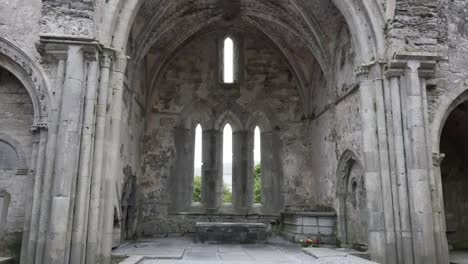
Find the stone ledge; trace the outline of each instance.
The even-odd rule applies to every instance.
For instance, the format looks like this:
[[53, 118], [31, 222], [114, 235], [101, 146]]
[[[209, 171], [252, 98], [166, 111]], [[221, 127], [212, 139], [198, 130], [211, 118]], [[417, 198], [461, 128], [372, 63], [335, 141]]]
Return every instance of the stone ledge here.
[[196, 225], [197, 229], [199, 227], [237, 227], [256, 228], [262, 228], [266, 229], [267, 227], [265, 224], [261, 223], [239, 223], [221, 222], [197, 222]]
[[11, 264], [15, 263], [14, 260], [14, 258], [8, 257], [0, 257], [0, 264]]

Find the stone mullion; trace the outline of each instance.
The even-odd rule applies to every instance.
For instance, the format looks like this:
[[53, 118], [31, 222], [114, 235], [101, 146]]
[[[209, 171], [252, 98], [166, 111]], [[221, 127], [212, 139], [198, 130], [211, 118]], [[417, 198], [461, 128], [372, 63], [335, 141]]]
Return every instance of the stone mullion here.
[[83, 107], [83, 62], [84, 58], [83, 53], [83, 48], [80, 46], [70, 45], [68, 48], [67, 67], [64, 88], [62, 98], [62, 106], [60, 120], [60, 125], [57, 138], [58, 142], [56, 152], [55, 174], [52, 203], [51, 208], [51, 214], [45, 253], [45, 262], [49, 264], [63, 263], [67, 254], [69, 244], [67, 238], [70, 226], [69, 219], [73, 195], [72, 189], [75, 181], [78, 167], [80, 136], [80, 130]]
[[203, 133], [202, 147], [203, 151], [202, 182], [202, 205], [207, 212], [217, 212], [221, 205], [223, 196], [222, 163], [222, 155], [223, 133], [217, 130], [204, 130]]
[[272, 131], [261, 132], [261, 170], [262, 192], [262, 196], [263, 212], [265, 213], [278, 214], [283, 208], [284, 199], [283, 192], [283, 185], [282, 156], [281, 157], [282, 149], [282, 144], [279, 137], [278, 132]]
[[253, 205], [253, 187], [254, 183], [253, 178], [253, 147], [254, 135], [252, 131], [235, 131], [233, 134], [233, 172], [232, 176], [233, 190], [233, 206], [237, 213], [247, 213]]
[[174, 139], [176, 154], [176, 158], [173, 166], [172, 166], [169, 191], [171, 195], [171, 210], [177, 212], [185, 211], [189, 210], [192, 202], [193, 192], [193, 179], [194, 175], [193, 171], [194, 157], [194, 147], [195, 134], [193, 129], [188, 129], [184, 127], [175, 127]]

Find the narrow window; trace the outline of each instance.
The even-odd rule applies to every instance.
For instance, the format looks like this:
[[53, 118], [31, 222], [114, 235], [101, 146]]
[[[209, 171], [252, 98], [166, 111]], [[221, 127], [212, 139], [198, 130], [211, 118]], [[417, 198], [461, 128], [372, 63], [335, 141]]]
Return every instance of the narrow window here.
[[202, 180], [201, 182], [202, 162], [202, 128], [200, 124], [199, 123], [196, 127], [195, 133], [194, 156], [194, 175], [193, 188], [194, 186], [193, 195], [193, 202], [201, 202], [201, 187]]
[[258, 126], [255, 128], [254, 135], [254, 147], [253, 151], [254, 153], [253, 158], [254, 156], [254, 203], [258, 204], [262, 203], [262, 191], [261, 170], [261, 132], [259, 127]]
[[226, 124], [224, 128], [223, 135], [223, 203], [232, 203], [232, 129], [230, 124]]
[[224, 40], [223, 58], [224, 56], [223, 65], [223, 79], [224, 83], [233, 83], [234, 81], [234, 43], [232, 39], [228, 37]]

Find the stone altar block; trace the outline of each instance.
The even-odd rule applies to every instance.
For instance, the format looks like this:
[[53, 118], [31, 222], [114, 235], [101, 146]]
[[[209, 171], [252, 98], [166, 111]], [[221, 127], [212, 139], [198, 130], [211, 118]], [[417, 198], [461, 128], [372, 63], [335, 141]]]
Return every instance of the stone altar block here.
[[207, 243], [235, 243], [248, 244], [263, 243], [266, 241], [268, 234], [267, 225], [262, 223], [232, 223], [210, 222], [198, 222], [195, 224], [196, 236], [196, 242]]

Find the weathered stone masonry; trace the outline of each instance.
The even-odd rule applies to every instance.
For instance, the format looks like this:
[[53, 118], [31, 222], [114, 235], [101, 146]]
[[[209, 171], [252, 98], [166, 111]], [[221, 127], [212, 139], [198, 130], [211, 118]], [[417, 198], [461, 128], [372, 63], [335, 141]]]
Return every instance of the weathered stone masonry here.
[[[154, 0], [27, 0], [0, 1], [0, 214], [0, 256], [11, 255], [23, 263], [110, 263], [111, 248], [123, 240], [180, 234], [193, 231], [196, 221], [272, 222], [283, 219], [283, 234], [291, 232], [290, 240], [313, 234], [322, 227], [328, 239], [346, 247], [368, 250], [373, 260], [382, 263], [448, 263], [449, 250], [467, 249], [466, 214], [467, 196], [463, 193], [465, 165], [466, 103], [468, 96], [467, 2], [462, 0], [436, 0], [414, 1], [386, 0], [369, 1], [241, 0], [174, 1]], [[222, 129], [228, 122], [234, 129], [234, 200], [232, 205], [222, 204]], [[262, 130], [262, 206], [252, 204], [252, 138], [255, 125]], [[203, 163], [202, 204], [192, 204], [194, 131], [197, 124], [203, 127]], [[231, 35], [235, 44], [235, 82], [231, 85], [222, 83], [222, 40]], [[337, 225], [319, 225], [320, 216]]]

